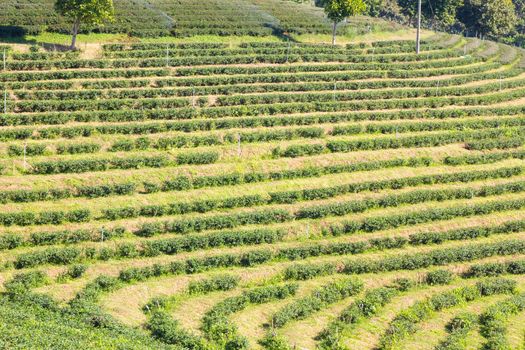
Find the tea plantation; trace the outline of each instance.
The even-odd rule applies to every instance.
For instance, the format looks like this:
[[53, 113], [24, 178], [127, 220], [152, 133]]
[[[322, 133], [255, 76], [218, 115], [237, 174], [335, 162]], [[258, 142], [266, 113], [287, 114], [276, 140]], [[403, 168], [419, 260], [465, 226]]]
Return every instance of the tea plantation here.
[[[114, 33], [123, 33], [140, 37], [155, 37], [169, 35], [180, 37], [199, 35], [244, 35], [259, 36], [291, 33], [296, 34], [331, 33], [331, 23], [325, 17], [322, 9], [291, 0], [209, 0], [205, 1], [185, 0], [114, 0], [115, 12], [115, 20], [102, 26], [81, 26], [81, 32]], [[3, 0], [0, 4], [0, 36], [6, 36], [28, 34], [36, 34], [46, 31], [69, 34], [71, 29], [68, 19], [57, 15], [54, 10], [54, 0]], [[340, 24], [339, 33], [344, 33], [348, 30], [358, 33], [367, 33], [374, 29], [389, 30], [400, 29], [399, 25], [374, 18], [361, 17], [348, 20], [348, 24]]]
[[[411, 40], [386, 40], [335, 46], [291, 42], [193, 43], [132, 43], [103, 45], [93, 59], [80, 52], [53, 52], [5, 45], [7, 56], [0, 78], [2, 97], [0, 128], [0, 349], [369, 349], [390, 350], [525, 349], [525, 55], [518, 49], [494, 43], [441, 34], [426, 37], [418, 56]], [[216, 29], [242, 35], [243, 26], [223, 26], [221, 16]], [[246, 27], [266, 31], [256, 15], [246, 18]], [[316, 25], [291, 19], [294, 29]], [[272, 13], [272, 1], [254, 1]], [[170, 1], [156, 1], [166, 12], [170, 12]], [[201, 12], [203, 27], [210, 29], [206, 12]], [[233, 10], [245, 10], [231, 1]]]

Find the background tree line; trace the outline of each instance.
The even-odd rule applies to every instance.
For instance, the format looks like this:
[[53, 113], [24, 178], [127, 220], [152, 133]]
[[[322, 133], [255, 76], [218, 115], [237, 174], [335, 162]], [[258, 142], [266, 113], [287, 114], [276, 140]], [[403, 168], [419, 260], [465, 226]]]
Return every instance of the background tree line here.
[[[462, 34], [468, 36], [496, 40], [515, 45], [525, 47], [525, 0], [422, 0], [423, 25], [428, 28]], [[375, 17], [381, 17], [407, 24], [415, 25], [417, 17], [417, 0], [364, 0], [367, 6], [366, 14]]]

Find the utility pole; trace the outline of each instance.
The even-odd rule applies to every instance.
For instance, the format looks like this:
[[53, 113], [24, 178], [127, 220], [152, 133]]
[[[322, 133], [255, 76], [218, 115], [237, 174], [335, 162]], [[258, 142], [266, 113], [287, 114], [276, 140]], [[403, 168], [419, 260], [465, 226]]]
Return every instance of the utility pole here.
[[417, 27], [416, 46], [416, 53], [419, 54], [420, 52], [420, 38], [421, 24], [422, 0], [418, 0], [418, 8]]

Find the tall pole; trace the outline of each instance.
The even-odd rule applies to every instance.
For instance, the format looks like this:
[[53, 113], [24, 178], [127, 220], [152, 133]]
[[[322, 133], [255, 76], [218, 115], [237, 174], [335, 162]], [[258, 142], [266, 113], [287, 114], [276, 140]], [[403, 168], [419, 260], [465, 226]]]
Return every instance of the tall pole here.
[[418, 9], [417, 28], [416, 47], [416, 53], [419, 54], [420, 52], [420, 40], [421, 22], [421, 16], [422, 0], [418, 0]]

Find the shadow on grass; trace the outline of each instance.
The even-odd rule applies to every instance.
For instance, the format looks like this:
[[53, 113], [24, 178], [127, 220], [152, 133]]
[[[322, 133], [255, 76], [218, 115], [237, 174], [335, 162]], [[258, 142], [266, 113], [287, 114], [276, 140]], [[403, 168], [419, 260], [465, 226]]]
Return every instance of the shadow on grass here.
[[17, 26], [0, 26], [0, 44], [16, 44], [37, 45], [43, 49], [47, 51], [66, 51], [70, 50], [69, 45], [58, 44], [54, 43], [38, 42], [35, 38], [28, 39], [29, 34], [25, 28]]

